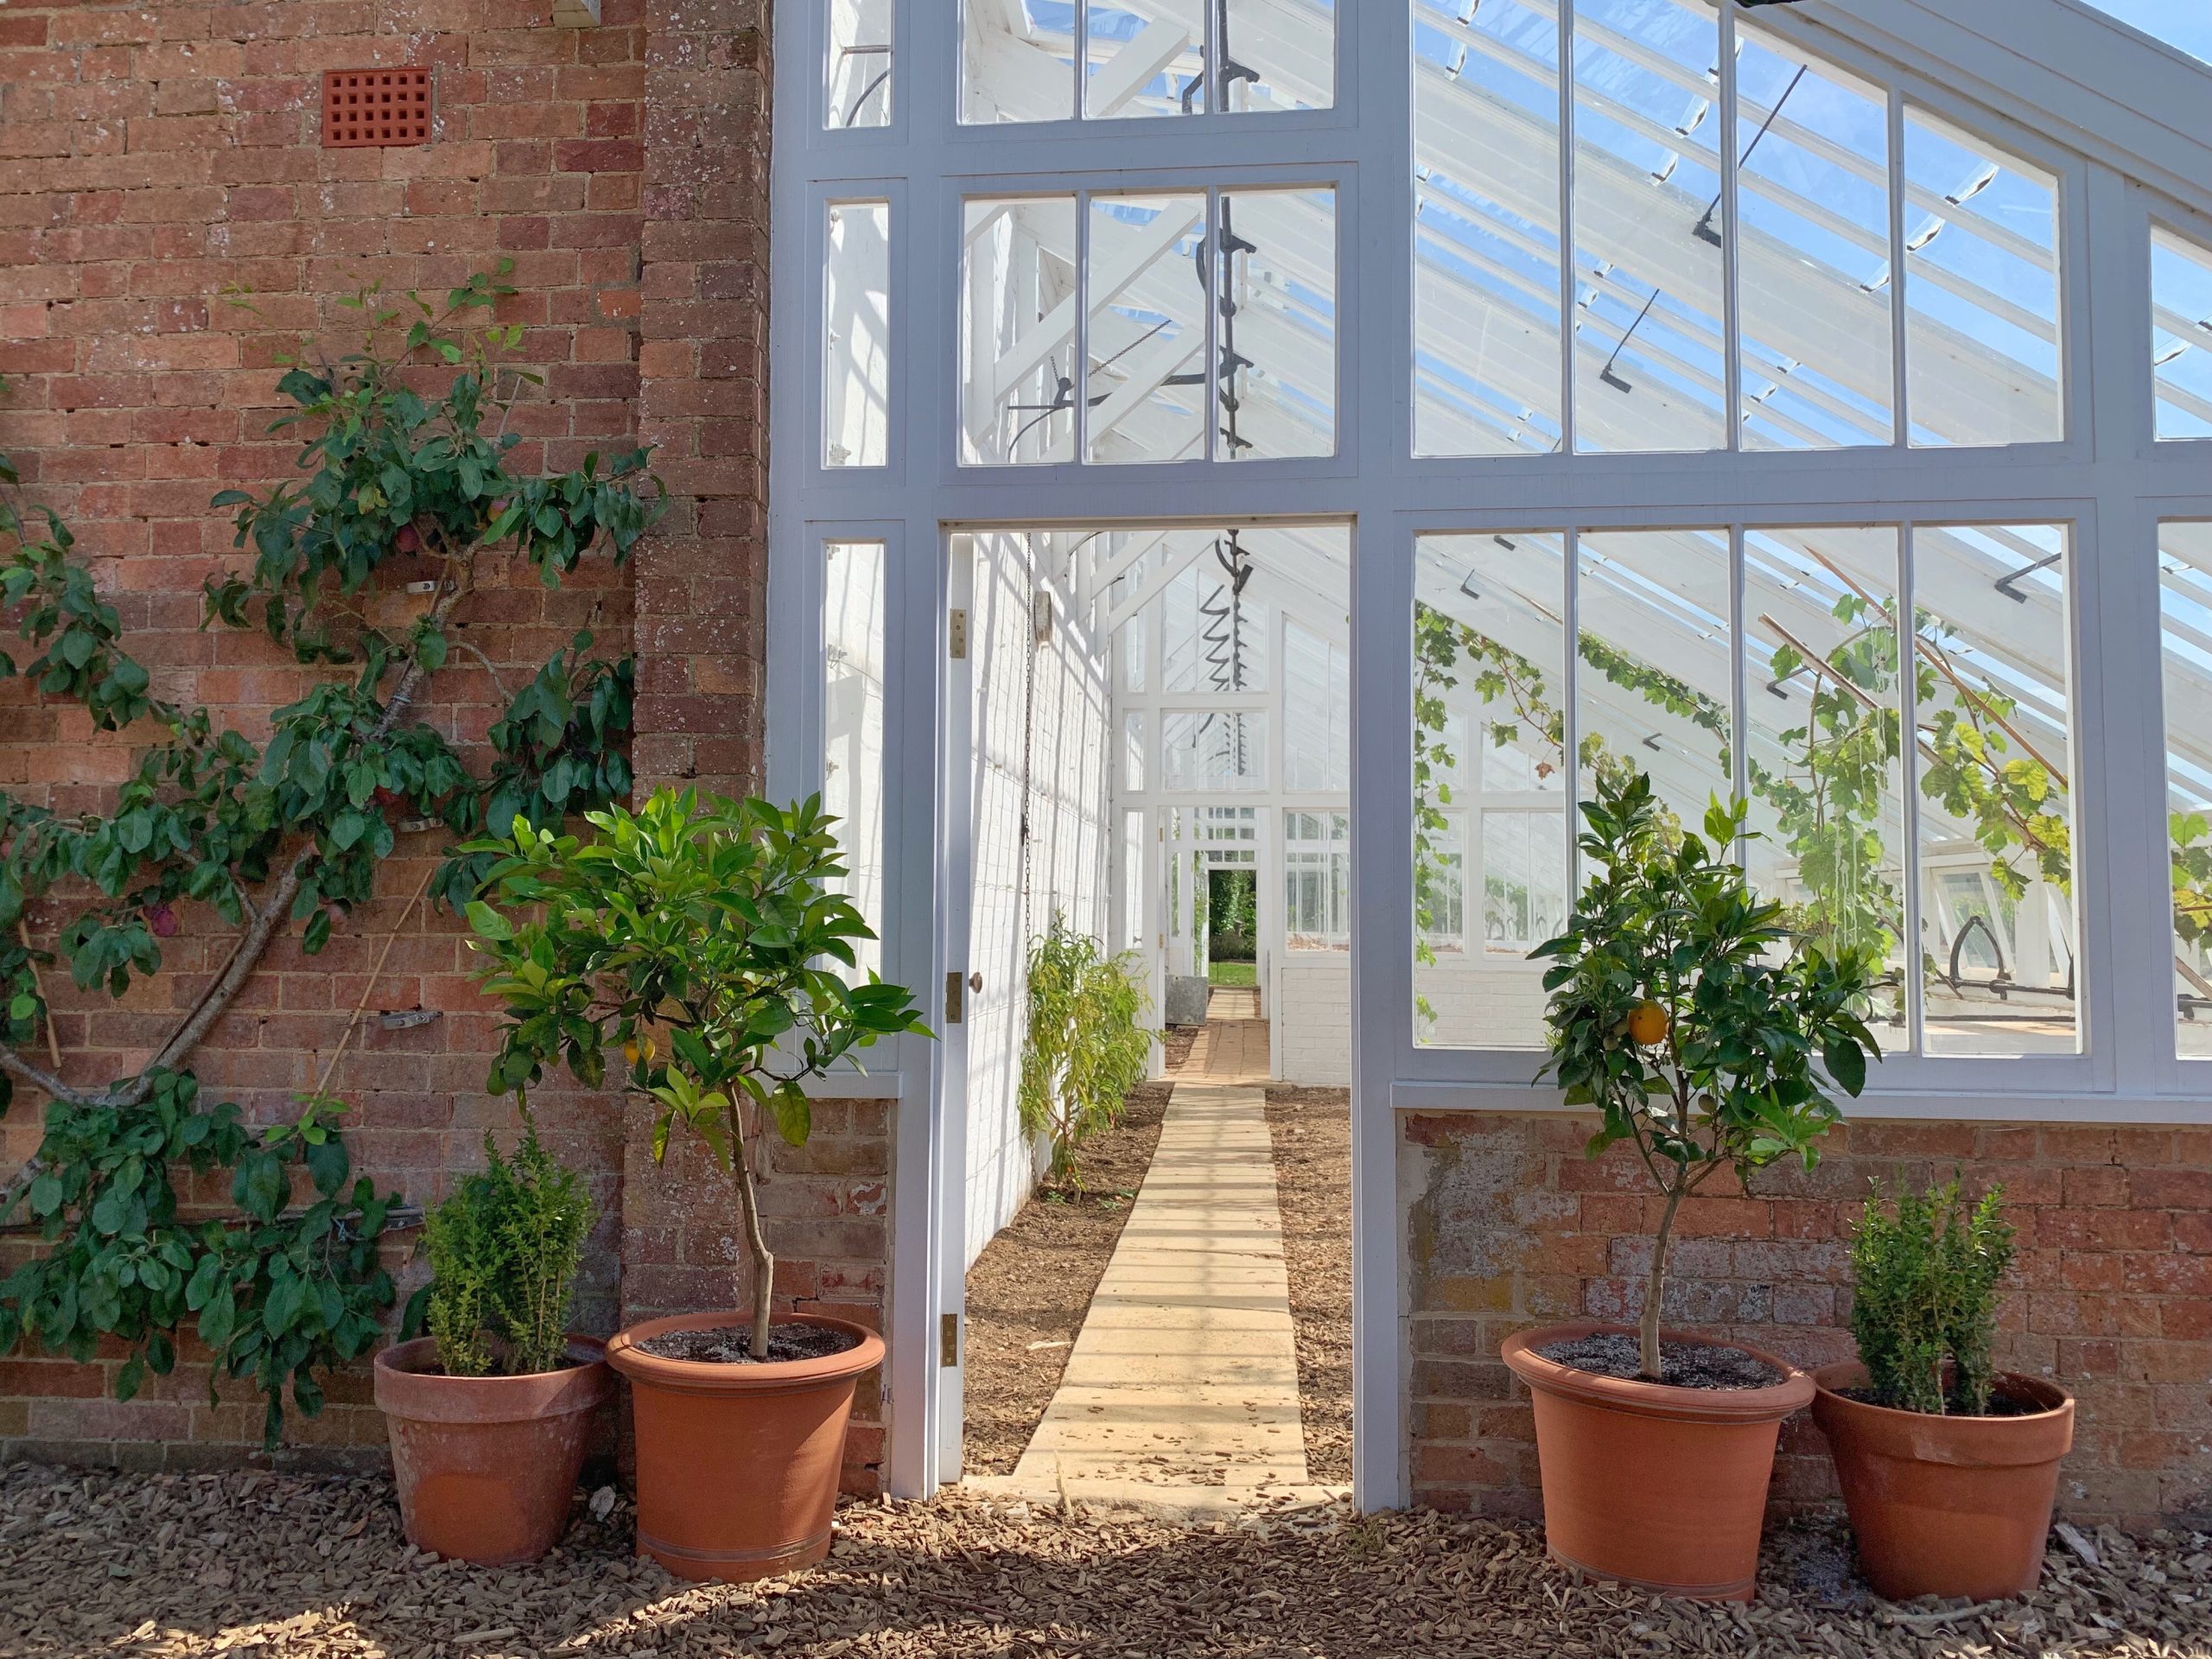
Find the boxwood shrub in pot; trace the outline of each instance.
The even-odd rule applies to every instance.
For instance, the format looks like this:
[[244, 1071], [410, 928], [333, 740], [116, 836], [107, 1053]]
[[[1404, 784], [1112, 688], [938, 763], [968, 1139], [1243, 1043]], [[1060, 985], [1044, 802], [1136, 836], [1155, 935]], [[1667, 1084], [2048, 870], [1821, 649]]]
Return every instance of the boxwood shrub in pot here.
[[1871, 953], [1831, 952], [1792, 934], [1783, 906], [1757, 895], [1732, 855], [1746, 836], [1745, 804], [1711, 804], [1701, 836], [1682, 832], [1656, 800], [1647, 776], [1601, 776], [1579, 845], [1590, 875], [1566, 932], [1531, 953], [1547, 962], [1550, 1055], [1542, 1075], [1557, 1078], [1568, 1104], [1598, 1111], [1589, 1155], [1631, 1144], [1655, 1189], [1657, 1222], [1637, 1329], [1584, 1320], [1520, 1333], [1505, 1343], [1502, 1357], [1533, 1393], [1548, 1548], [1560, 1560], [1604, 1577], [1698, 1599], [1748, 1599], [1753, 1590], [1761, 1522], [1780, 1421], [1811, 1400], [1813, 1382], [1786, 1362], [1755, 1350], [1661, 1328], [1670, 1248], [1682, 1204], [1725, 1171], [1742, 1182], [1779, 1159], [1815, 1162], [1819, 1139], [1840, 1118], [1828, 1090], [1858, 1094], [1876, 1044], [1857, 1013], [1873, 982]]
[[616, 1333], [607, 1358], [632, 1383], [637, 1463], [639, 1548], [681, 1577], [743, 1580], [806, 1567], [826, 1554], [848, 1420], [857, 1380], [881, 1362], [881, 1338], [859, 1325], [821, 1315], [774, 1315], [774, 1259], [766, 1240], [756, 1185], [764, 1131], [802, 1146], [811, 1127], [805, 1084], [886, 1036], [925, 1031], [908, 991], [871, 975], [855, 982], [854, 942], [874, 937], [856, 907], [834, 887], [845, 875], [831, 819], [815, 798], [789, 806], [660, 791], [633, 812], [617, 807], [588, 815], [590, 841], [516, 826], [512, 844], [487, 845], [489, 894], [468, 908], [484, 987], [508, 1005], [492, 1089], [525, 1089], [557, 1065], [592, 1088], [615, 1079], [652, 1105], [657, 1160], [679, 1128], [694, 1135], [731, 1179], [734, 1228], [747, 1257], [732, 1287], [741, 1307], [646, 1320]]
[[2003, 1220], [2001, 1188], [1969, 1205], [1956, 1179], [1921, 1193], [1903, 1189], [1890, 1201], [1870, 1196], [1853, 1242], [1853, 1329], [1860, 1359], [1817, 1370], [1814, 1415], [1830, 1445], [1868, 1580], [1884, 1595], [1901, 1600], [1924, 1595], [1989, 1600], [2031, 1594], [2039, 1579], [2062, 1462], [2071, 1444], [2075, 1406], [2069, 1394], [2051, 1381], [1997, 1371], [1993, 1358], [1999, 1287], [2013, 1259], [2013, 1231]]
[[426, 1322], [431, 1334], [385, 1349], [374, 1360], [374, 1396], [387, 1419], [404, 1528], [410, 1541], [427, 1551], [492, 1565], [531, 1560], [552, 1547], [564, 1529], [595, 1411], [613, 1392], [601, 1341], [571, 1334], [566, 1327], [593, 1207], [578, 1178], [544, 1147], [525, 1105], [521, 1144], [506, 1158], [487, 1133], [485, 1169], [465, 1177], [424, 1224], [432, 1278], [409, 1306], [406, 1325]]

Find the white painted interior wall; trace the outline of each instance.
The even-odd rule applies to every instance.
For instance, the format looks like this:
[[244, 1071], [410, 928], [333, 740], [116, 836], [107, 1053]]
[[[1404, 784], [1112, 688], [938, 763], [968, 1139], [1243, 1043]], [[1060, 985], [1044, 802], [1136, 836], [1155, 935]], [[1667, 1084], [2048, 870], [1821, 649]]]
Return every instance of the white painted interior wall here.
[[[983, 984], [968, 995], [968, 1112], [965, 1251], [969, 1264], [1017, 1212], [1042, 1173], [1040, 1152], [1022, 1135], [1015, 1097], [1026, 1031], [1027, 944], [1058, 912], [1075, 927], [1103, 937], [1107, 925], [1109, 690], [1104, 658], [1084, 628], [1071, 624], [1068, 604], [1051, 580], [1058, 537], [998, 534], [959, 538], [954, 553], [972, 548], [976, 571], [969, 634], [974, 693], [974, 886], [968, 963]], [[1050, 596], [1050, 620], [1039, 637], [1039, 594]]]

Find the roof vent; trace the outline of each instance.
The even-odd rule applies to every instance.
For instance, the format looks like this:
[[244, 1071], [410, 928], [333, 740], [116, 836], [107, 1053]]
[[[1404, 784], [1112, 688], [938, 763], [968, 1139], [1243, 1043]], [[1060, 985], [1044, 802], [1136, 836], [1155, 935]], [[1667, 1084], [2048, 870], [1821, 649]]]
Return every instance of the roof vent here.
[[423, 66], [377, 69], [326, 71], [323, 77], [322, 145], [327, 148], [411, 146], [429, 143], [431, 135], [431, 67]]

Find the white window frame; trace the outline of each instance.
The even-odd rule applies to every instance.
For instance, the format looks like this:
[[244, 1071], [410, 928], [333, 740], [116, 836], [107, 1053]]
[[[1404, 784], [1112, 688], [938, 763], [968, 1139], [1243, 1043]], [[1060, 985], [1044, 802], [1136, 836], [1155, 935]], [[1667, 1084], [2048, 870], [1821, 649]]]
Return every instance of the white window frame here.
[[[958, 38], [947, 1], [898, 0], [890, 125], [823, 131], [824, 6], [778, 7], [771, 417], [774, 442], [770, 485], [769, 788], [788, 795], [818, 784], [819, 593], [804, 574], [825, 538], [882, 538], [891, 556], [889, 777], [887, 976], [926, 988], [942, 982], [947, 892], [933, 834], [949, 733], [942, 711], [946, 538], [956, 527], [1348, 521], [1353, 524], [1351, 799], [1360, 804], [1351, 873], [1357, 1499], [1368, 1507], [1408, 1497], [1398, 1113], [1557, 1108], [1556, 1097], [1528, 1084], [1528, 1056], [1415, 1048], [1413, 1021], [1411, 642], [1416, 533], [1727, 524], [2071, 523], [2076, 525], [2075, 794], [2088, 1057], [2057, 1079], [2044, 1063], [1944, 1061], [1945, 1077], [1879, 1071], [1858, 1117], [2182, 1123], [2210, 1118], [2202, 1084], [2174, 1058], [2165, 835], [2155, 534], [2159, 518], [2212, 516], [2202, 446], [2154, 443], [2149, 342], [2149, 224], [2199, 225], [2212, 208], [2212, 146], [2158, 113], [2202, 105], [2204, 77], [2060, 4], [2022, 16], [2016, 0], [1854, 0], [1853, 6], [1763, 10], [1758, 25], [1892, 92], [1892, 147], [1903, 99], [2044, 168], [2059, 180], [2065, 437], [2010, 449], [1910, 448], [1902, 409], [1892, 448], [1803, 452], [1415, 458], [1413, 448], [1409, 13], [1402, 0], [1340, 0], [1335, 106], [1309, 112], [969, 127], [958, 124]], [[1328, 459], [963, 467], [957, 461], [960, 203], [969, 195], [1326, 184], [1337, 189], [1338, 454]], [[849, 1092], [898, 1093], [890, 1477], [893, 1491], [924, 1495], [938, 1483], [931, 1374], [946, 1277], [927, 1254], [944, 1186], [929, 1045], [899, 1045], [887, 1080], [839, 1084]], [[892, 203], [890, 461], [879, 469], [820, 466], [820, 232], [826, 202], [865, 196]], [[1721, 130], [1733, 131], [1733, 8], [1723, 8]], [[1572, 75], [1562, 87], [1562, 193], [1573, 189]], [[1958, 86], [1936, 86], [1914, 65], [1942, 65]], [[1731, 346], [1730, 430], [1742, 395]], [[1147, 741], [1158, 758], [1157, 693], [1147, 709]]]

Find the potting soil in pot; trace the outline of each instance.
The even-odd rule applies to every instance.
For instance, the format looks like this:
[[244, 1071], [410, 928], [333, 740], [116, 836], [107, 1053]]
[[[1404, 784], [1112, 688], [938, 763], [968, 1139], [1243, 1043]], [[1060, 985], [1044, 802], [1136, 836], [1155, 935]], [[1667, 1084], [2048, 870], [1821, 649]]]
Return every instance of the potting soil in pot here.
[[[2016, 1399], [1999, 1389], [1993, 1389], [1986, 1411], [1978, 1413], [1968, 1410], [1964, 1401], [1955, 1394], [1947, 1397], [1944, 1414], [1953, 1417], [2007, 1418], [2037, 1414], [2051, 1408], [2040, 1402]], [[1878, 1406], [1882, 1404], [1872, 1388], [1850, 1388], [1835, 1391], [1844, 1397], [1862, 1404]]]
[[[713, 1363], [747, 1364], [756, 1363], [751, 1353], [751, 1327], [731, 1325], [666, 1332], [637, 1344], [639, 1349], [659, 1358]], [[784, 1324], [771, 1326], [767, 1363], [785, 1363], [820, 1358], [846, 1351], [859, 1344], [857, 1338], [844, 1331], [811, 1325]]]
[[[1669, 1386], [1713, 1390], [1769, 1388], [1783, 1381], [1782, 1372], [1737, 1347], [1699, 1342], [1662, 1341], [1662, 1382]], [[1599, 1332], [1547, 1344], [1535, 1351], [1541, 1357], [1573, 1369], [1605, 1376], [1634, 1380], [1641, 1376], [1641, 1346], [1636, 1335], [1624, 1332]]]

